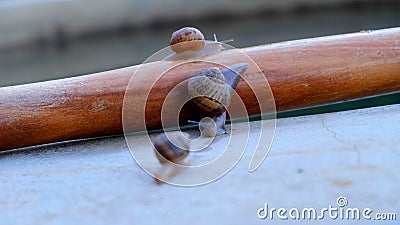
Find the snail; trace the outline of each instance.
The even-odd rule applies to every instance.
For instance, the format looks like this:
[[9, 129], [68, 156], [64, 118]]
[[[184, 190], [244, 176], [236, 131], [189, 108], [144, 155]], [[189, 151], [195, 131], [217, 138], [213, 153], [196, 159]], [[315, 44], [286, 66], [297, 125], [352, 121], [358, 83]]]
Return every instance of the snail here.
[[154, 151], [158, 160], [162, 164], [162, 168], [160, 171], [155, 173], [155, 180], [157, 184], [161, 184], [161, 180], [165, 180], [174, 176], [179, 172], [179, 167], [174, 164], [187, 165], [188, 163], [186, 157], [188, 156], [189, 152], [190, 143], [189, 134], [184, 132], [174, 131], [160, 134], [155, 138], [153, 139], [153, 143]]
[[204, 35], [197, 28], [191, 27], [184, 27], [172, 33], [170, 44], [171, 49], [174, 53], [162, 59], [170, 61], [175, 60], [194, 59], [199, 58], [217, 53], [223, 50], [221, 43], [225, 43], [233, 40], [228, 40], [219, 42], [214, 33], [214, 41], [209, 41], [205, 40]]
[[[188, 120], [188, 122], [194, 124], [198, 125], [200, 132], [202, 137], [214, 137], [216, 136], [218, 132], [217, 130], [218, 128], [216, 123], [212, 118], [208, 117], [205, 117], [201, 119], [200, 122], [195, 121], [191, 120]], [[221, 130], [220, 133], [224, 133], [225, 131], [226, 130]], [[218, 118], [220, 118], [219, 116]]]
[[204, 35], [197, 29], [193, 27], [184, 27], [172, 33], [172, 36], [170, 42], [170, 46], [171, 48], [174, 52], [179, 53], [187, 51], [199, 51], [203, 49], [205, 44], [205, 42]]
[[218, 67], [213, 67], [201, 70], [193, 74], [190, 78], [188, 84], [188, 92], [194, 103], [199, 109], [214, 116], [212, 120], [203, 120], [199, 122], [189, 121], [187, 122], [198, 124], [200, 129], [206, 137], [212, 137], [216, 135], [226, 134], [225, 122], [226, 120], [226, 109], [229, 105], [232, 93], [238, 84], [241, 76], [249, 66], [247, 63], [239, 63], [219, 71]]

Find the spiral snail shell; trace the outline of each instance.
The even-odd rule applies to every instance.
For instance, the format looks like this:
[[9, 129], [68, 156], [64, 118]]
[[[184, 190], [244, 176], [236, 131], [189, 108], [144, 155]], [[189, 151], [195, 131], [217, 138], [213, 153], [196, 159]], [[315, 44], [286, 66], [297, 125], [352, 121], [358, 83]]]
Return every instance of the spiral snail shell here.
[[172, 35], [170, 43], [171, 48], [174, 52], [179, 53], [186, 51], [199, 51], [204, 48], [205, 44], [204, 35], [197, 29], [193, 27], [184, 27], [172, 33]]
[[215, 37], [215, 41], [209, 41], [205, 40], [204, 36], [201, 31], [196, 28], [192, 27], [184, 27], [172, 33], [170, 44], [171, 49], [174, 53], [165, 57], [163, 60], [171, 61], [178, 60], [196, 59], [199, 58], [217, 53], [223, 50], [221, 43]]
[[224, 69], [222, 71], [215, 67], [204, 69], [194, 73], [190, 78], [188, 82], [188, 92], [193, 101], [198, 107], [204, 111], [211, 113], [215, 115], [220, 115], [225, 112], [226, 108], [229, 104], [231, 96], [231, 92], [237, 87], [240, 77], [248, 67], [248, 63], [240, 63]]
[[232, 92], [237, 86], [241, 76], [249, 66], [247, 63], [239, 63], [224, 69], [222, 71], [215, 67], [213, 67], [201, 70], [193, 74], [189, 80], [188, 85], [188, 92], [194, 103], [197, 107], [205, 112], [210, 113], [214, 116], [213, 120], [216, 125], [216, 131], [206, 129], [213, 129], [213, 126], [206, 125], [209, 123], [199, 124], [201, 129], [205, 129], [204, 134], [212, 134], [216, 132], [217, 135], [226, 133], [225, 125], [226, 117], [226, 109], [230, 102]]
[[191, 78], [189, 79], [188, 88], [189, 95], [193, 98], [193, 102], [201, 109], [208, 112], [218, 115], [223, 113], [230, 99], [230, 94], [226, 82], [225, 78], [219, 69], [215, 67], [207, 68], [208, 69], [201, 70], [193, 74]]
[[[179, 132], [173, 132], [163, 133], [157, 136], [153, 141], [154, 150], [158, 160], [162, 165], [168, 161], [175, 163], [177, 163], [186, 157], [189, 153], [190, 141], [187, 137], [190, 136], [186, 133], [183, 133], [183, 135]], [[185, 134], [186, 138], [183, 136]]]

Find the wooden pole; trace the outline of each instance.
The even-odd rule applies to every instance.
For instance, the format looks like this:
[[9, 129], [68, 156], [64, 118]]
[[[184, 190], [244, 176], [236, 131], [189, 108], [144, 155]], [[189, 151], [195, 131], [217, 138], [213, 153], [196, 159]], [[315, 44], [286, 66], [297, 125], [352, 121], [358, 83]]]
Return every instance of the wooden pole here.
[[[240, 49], [256, 62], [268, 80], [274, 96], [277, 110], [281, 111], [393, 92], [400, 90], [400, 27], [382, 30], [293, 41]], [[0, 88], [0, 151], [16, 148], [60, 141], [122, 133], [122, 108], [125, 91], [131, 77], [139, 67], [133, 66], [116, 70], [59, 80]], [[152, 97], [147, 100], [146, 116], [146, 126], [150, 129], [160, 129], [160, 109], [165, 95], [178, 83], [187, 78], [193, 73], [205, 65], [202, 63], [189, 63], [175, 69], [173, 73], [167, 73], [165, 77], [153, 87]], [[240, 82], [237, 89], [250, 115], [256, 115], [261, 111], [254, 101], [254, 96], [244, 82]], [[218, 59], [222, 62], [230, 65], [241, 62], [235, 54], [231, 54], [227, 51], [207, 57], [208, 60]], [[139, 87], [132, 92], [137, 94], [138, 100], [147, 90]], [[161, 61], [146, 65], [152, 67], [164, 66], [170, 62]], [[184, 109], [181, 120], [192, 118], [191, 112]], [[244, 76], [251, 78], [255, 73], [250, 67]], [[143, 108], [138, 108], [132, 114], [143, 114]], [[147, 78], [143, 77], [141, 81], [145, 82]], [[259, 91], [256, 86], [254, 92]]]

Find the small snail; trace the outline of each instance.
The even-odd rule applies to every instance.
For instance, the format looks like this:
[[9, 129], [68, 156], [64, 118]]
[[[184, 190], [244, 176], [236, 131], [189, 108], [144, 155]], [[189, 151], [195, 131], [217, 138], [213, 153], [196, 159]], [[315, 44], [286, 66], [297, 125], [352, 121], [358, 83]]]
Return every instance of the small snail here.
[[184, 27], [172, 33], [170, 44], [171, 49], [175, 52], [162, 60], [170, 60], [168, 61], [177, 60], [194, 59], [204, 57], [202, 56], [211, 55], [217, 53], [223, 50], [221, 43], [225, 43], [231, 41], [231, 40], [220, 42], [216, 39], [216, 35], [214, 35], [214, 41], [206, 41], [203, 34], [197, 29], [193, 27]]
[[164, 180], [172, 177], [176, 175], [179, 171], [178, 167], [173, 164], [188, 165], [187, 161], [185, 160], [189, 152], [190, 142], [188, 134], [184, 132], [183, 133], [176, 131], [159, 134], [153, 141], [154, 151], [158, 160], [163, 165], [162, 170], [155, 174], [155, 180], [157, 184], [161, 184], [161, 179]]
[[204, 48], [205, 42], [204, 35], [197, 29], [193, 27], [184, 27], [172, 33], [172, 35], [170, 43], [171, 48], [174, 52], [179, 53], [187, 51], [199, 51], [203, 49]]
[[[189, 123], [192, 123], [198, 125], [201, 133], [201, 136], [206, 137], [215, 137], [218, 132], [218, 128], [216, 123], [212, 118], [208, 117], [205, 117], [201, 119], [200, 122], [195, 121], [191, 120], [188, 120]], [[221, 130], [220, 133], [224, 133], [225, 131], [226, 130]]]
[[[232, 93], [237, 86], [241, 76], [249, 66], [247, 63], [239, 63], [227, 68], [220, 70], [218, 68], [214, 67], [201, 70], [193, 74], [189, 80], [188, 85], [188, 91], [190, 96], [197, 107], [205, 112], [210, 113], [214, 116], [213, 120], [216, 126], [216, 128], [215, 134], [218, 135], [226, 133], [225, 123], [226, 119], [226, 109], [229, 105]], [[200, 129], [206, 130], [201, 133], [209, 135], [214, 133], [214, 130], [207, 130], [208, 129], [215, 129], [210, 123], [211, 121], [198, 122], [188, 121], [190, 122], [199, 124]]]

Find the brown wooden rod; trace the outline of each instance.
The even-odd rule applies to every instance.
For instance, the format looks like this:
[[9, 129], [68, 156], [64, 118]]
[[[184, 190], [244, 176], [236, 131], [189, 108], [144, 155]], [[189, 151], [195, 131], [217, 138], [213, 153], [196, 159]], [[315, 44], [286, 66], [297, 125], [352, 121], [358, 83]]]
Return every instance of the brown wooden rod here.
[[[400, 90], [400, 27], [382, 30], [293, 41], [241, 49], [256, 62], [268, 80], [275, 99], [277, 111], [301, 108], [316, 105], [393, 92]], [[0, 88], [0, 151], [16, 148], [60, 141], [122, 133], [122, 109], [124, 94], [131, 77], [139, 66], [125, 68], [88, 75], [59, 80]], [[163, 99], [173, 87], [199, 69], [204, 67], [205, 63], [190, 63], [176, 68], [173, 72], [169, 72], [154, 86], [145, 111], [147, 128], [160, 129], [160, 109]], [[237, 91], [247, 108], [249, 115], [257, 115], [260, 111], [252, 93], [245, 82], [240, 82]], [[229, 65], [242, 62], [235, 55], [225, 51], [206, 58], [211, 61], [217, 59]], [[140, 86], [131, 91], [140, 102], [144, 96], [146, 85]], [[170, 62], [160, 61], [146, 65], [154, 68], [165, 66]], [[244, 77], [257, 80], [256, 72], [249, 68]], [[132, 115], [143, 115], [143, 107], [133, 107]], [[183, 110], [181, 121], [192, 117], [191, 111]], [[138, 79], [146, 83], [147, 76]], [[254, 92], [259, 91], [261, 87], [255, 87]]]

